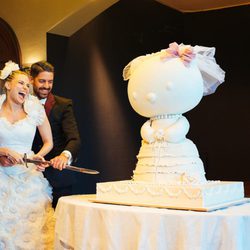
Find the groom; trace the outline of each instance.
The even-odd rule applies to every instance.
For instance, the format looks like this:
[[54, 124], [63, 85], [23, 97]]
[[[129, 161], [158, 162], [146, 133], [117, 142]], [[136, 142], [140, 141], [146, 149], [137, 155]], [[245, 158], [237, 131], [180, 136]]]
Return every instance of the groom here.
[[[45, 61], [42, 61], [32, 64], [30, 71], [34, 92], [44, 106], [48, 118], [51, 126], [54, 146], [52, 150], [46, 157], [55, 166], [62, 170], [65, 166], [65, 165], [75, 161], [80, 147], [80, 136], [78, 130], [77, 125], [72, 106], [72, 100], [57, 96], [51, 93], [54, 82], [54, 67], [49, 63]], [[45, 169], [44, 175], [48, 180], [53, 189], [53, 200], [52, 204], [55, 209], [59, 197], [73, 194], [72, 188], [75, 181], [74, 172], [67, 170], [59, 171], [51, 167]], [[41, 138], [37, 132], [33, 144], [33, 151], [38, 152], [42, 144]]]

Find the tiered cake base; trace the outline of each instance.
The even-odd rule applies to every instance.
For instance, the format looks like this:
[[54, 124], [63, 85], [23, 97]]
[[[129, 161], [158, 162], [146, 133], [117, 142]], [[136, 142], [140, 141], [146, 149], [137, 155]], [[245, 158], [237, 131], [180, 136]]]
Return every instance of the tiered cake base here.
[[244, 189], [243, 182], [212, 181], [209, 181], [204, 184], [199, 185], [197, 184], [193, 185], [183, 184], [176, 185], [129, 181], [117, 181], [113, 182], [97, 183], [97, 193], [95, 202], [108, 203], [115, 204], [144, 206], [164, 208], [180, 209], [202, 211], [210, 211], [236, 204], [240, 204], [248, 201], [248, 199], [244, 198]]

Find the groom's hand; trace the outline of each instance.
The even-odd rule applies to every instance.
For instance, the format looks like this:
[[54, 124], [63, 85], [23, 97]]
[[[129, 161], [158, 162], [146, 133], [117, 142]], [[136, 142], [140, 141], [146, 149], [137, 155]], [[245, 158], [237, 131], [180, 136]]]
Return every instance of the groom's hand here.
[[63, 170], [66, 166], [68, 162], [68, 157], [64, 154], [63, 153], [50, 160], [52, 166], [57, 169], [59, 170]]

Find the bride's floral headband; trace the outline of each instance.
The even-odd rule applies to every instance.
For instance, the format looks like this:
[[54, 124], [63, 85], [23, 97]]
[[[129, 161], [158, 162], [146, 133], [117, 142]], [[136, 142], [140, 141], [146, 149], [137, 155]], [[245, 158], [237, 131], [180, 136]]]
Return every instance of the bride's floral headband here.
[[0, 71], [0, 79], [4, 80], [10, 75], [11, 75], [12, 72], [20, 69], [18, 65], [18, 64], [15, 63], [11, 61], [9, 61], [5, 63], [5, 67]]

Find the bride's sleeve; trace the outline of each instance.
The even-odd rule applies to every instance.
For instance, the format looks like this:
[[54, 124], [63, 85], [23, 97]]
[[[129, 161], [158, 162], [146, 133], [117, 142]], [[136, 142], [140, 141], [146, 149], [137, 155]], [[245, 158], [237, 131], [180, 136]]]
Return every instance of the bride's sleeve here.
[[46, 116], [45, 110], [44, 108], [40, 102], [37, 97], [30, 95], [27, 100], [26, 100], [24, 104], [24, 108], [25, 112], [27, 112], [28, 115], [35, 124], [37, 126], [41, 125], [44, 121]]

